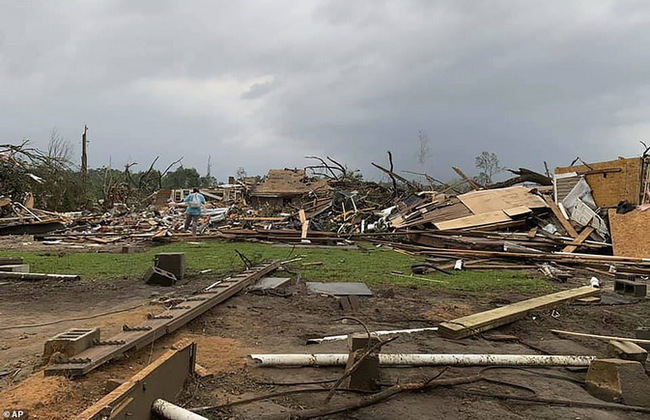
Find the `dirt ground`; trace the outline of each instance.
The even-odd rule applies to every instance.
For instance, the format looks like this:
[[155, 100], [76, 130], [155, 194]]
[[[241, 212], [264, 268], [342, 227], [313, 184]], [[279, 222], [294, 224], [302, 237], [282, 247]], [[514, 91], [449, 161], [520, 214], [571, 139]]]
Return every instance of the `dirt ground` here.
[[[153, 345], [107, 364], [79, 379], [43, 376], [41, 356], [44, 342], [55, 334], [74, 327], [101, 327], [102, 339], [108, 339], [125, 324], [135, 324], [143, 320], [146, 314], [161, 311], [161, 306], [152, 303], [166, 294], [186, 295], [212, 282], [214, 278], [204, 278], [171, 288], [145, 286], [141, 281], [120, 279], [112, 282], [10, 282], [0, 286], [0, 371], [7, 372], [0, 379], [0, 409], [27, 409], [33, 419], [67, 419], [79, 413], [106, 394], [105, 384], [108, 379], [127, 380], [181, 338], [190, 338], [198, 343], [198, 362], [214, 375], [209, 378], [191, 380], [179, 397], [178, 403], [186, 407], [215, 406], [263, 394], [320, 385], [281, 385], [338, 379], [344, 368], [260, 368], [245, 356], [252, 353], [347, 353], [345, 341], [306, 346], [306, 338], [363, 331], [357, 325], [336, 320], [343, 315], [352, 315], [364, 321], [370, 329], [388, 330], [434, 326], [441, 321], [512, 303], [531, 296], [504, 292], [483, 294], [443, 293], [427, 288], [405, 287], [386, 284], [374, 287], [375, 297], [361, 299], [361, 308], [353, 313], [344, 313], [336, 297], [307, 294], [303, 284], [292, 285], [289, 296], [241, 294], [223, 303], [169, 336], [156, 341]], [[560, 369], [504, 369], [484, 371], [488, 377], [520, 386], [482, 382], [422, 392], [400, 394], [387, 401], [351, 412], [328, 416], [333, 419], [418, 419], [441, 418], [467, 419], [482, 418], [519, 419], [614, 419], [647, 418], [647, 414], [597, 409], [563, 407], [495, 399], [475, 393], [492, 393], [570, 399], [577, 401], [600, 402], [587, 393], [581, 382], [586, 373]], [[549, 332], [553, 328], [610, 335], [633, 336], [634, 328], [650, 323], [650, 300], [621, 299], [611, 292], [612, 283], [604, 281], [603, 303], [595, 305], [568, 304], [530, 314], [526, 318], [477, 337], [455, 340], [442, 339], [433, 332], [405, 334], [383, 348], [384, 353], [484, 353], [606, 355], [606, 344], [600, 341], [561, 338]], [[280, 397], [208, 412], [210, 418], [254, 418], [304, 408], [324, 407], [325, 392]], [[425, 380], [439, 373], [441, 368], [382, 368], [382, 382], [387, 385]], [[480, 368], [451, 368], [444, 372], [442, 378], [477, 374]], [[336, 395], [330, 404], [361, 398], [346, 393]], [[495, 333], [516, 335], [517, 341], [494, 341]], [[587, 284], [587, 279], [573, 279], [563, 287], [569, 288]], [[96, 317], [75, 321], [66, 319]]]

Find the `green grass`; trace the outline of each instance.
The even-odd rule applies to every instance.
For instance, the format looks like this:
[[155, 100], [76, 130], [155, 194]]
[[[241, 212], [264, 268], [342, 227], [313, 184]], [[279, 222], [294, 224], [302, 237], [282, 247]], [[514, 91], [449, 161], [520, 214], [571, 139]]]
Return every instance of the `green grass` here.
[[[223, 274], [240, 271], [243, 265], [235, 250], [241, 252], [254, 262], [275, 259], [285, 260], [301, 257], [301, 261], [293, 263], [291, 270], [300, 273], [304, 281], [344, 281], [363, 282], [369, 285], [387, 283], [405, 286], [422, 286], [440, 290], [454, 290], [472, 293], [506, 290], [532, 294], [553, 291], [552, 284], [528, 271], [464, 271], [446, 275], [438, 273], [424, 276], [410, 276], [411, 264], [424, 261], [424, 258], [405, 255], [383, 247], [377, 248], [370, 244], [361, 244], [362, 249], [302, 248], [283, 247], [243, 242], [211, 242], [197, 243], [178, 243], [152, 248], [146, 252], [133, 254], [91, 253], [42, 253], [0, 251], [0, 256], [22, 256], [33, 272], [68, 274], [80, 274], [84, 279], [107, 280], [121, 277], [139, 279], [152, 264], [155, 254], [163, 252], [183, 252], [187, 253], [188, 275], [210, 268], [214, 273]], [[321, 262], [323, 265], [301, 266], [306, 262]], [[401, 275], [391, 274], [392, 270], [405, 274]]]

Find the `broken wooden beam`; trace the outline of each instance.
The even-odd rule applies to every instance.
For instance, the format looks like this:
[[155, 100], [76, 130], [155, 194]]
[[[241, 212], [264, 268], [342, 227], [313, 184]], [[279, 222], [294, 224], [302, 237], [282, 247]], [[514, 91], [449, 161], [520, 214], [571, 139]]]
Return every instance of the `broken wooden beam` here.
[[576, 238], [579, 236], [575, 229], [566, 218], [560, 209], [556, 204], [550, 196], [544, 196], [545, 201], [551, 210], [562, 226], [567, 232], [571, 237]]
[[595, 229], [591, 226], [586, 226], [581, 232], [575, 239], [575, 245], [569, 245], [565, 247], [562, 251], [562, 252], [571, 253], [575, 251], [578, 247], [581, 244], [593, 233]]
[[96, 403], [74, 418], [78, 420], [121, 419], [147, 419], [151, 418], [152, 403], [159, 398], [174, 400], [186, 381], [193, 375], [196, 356], [196, 344], [192, 342], [187, 342], [182, 344], [178, 344], [143, 369], [126, 382], [119, 386]]
[[519, 302], [509, 305], [464, 317], [441, 323], [439, 327], [438, 333], [446, 338], [457, 339], [466, 337], [504, 325], [514, 321], [524, 316], [530, 311], [540, 309], [573, 299], [599, 294], [600, 290], [589, 286], [585, 286], [579, 288], [567, 290]]

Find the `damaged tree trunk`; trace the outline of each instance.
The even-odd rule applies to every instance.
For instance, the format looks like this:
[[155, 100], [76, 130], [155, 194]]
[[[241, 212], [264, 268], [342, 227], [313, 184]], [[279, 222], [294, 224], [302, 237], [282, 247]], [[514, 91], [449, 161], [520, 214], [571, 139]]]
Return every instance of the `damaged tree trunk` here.
[[513, 186], [520, 183], [526, 182], [530, 182], [545, 186], [552, 186], [552, 179], [549, 177], [544, 175], [525, 168], [520, 168], [516, 171], [511, 169], [506, 170], [518, 176], [507, 180], [489, 185], [485, 188], [491, 189], [495, 189], [508, 187]]

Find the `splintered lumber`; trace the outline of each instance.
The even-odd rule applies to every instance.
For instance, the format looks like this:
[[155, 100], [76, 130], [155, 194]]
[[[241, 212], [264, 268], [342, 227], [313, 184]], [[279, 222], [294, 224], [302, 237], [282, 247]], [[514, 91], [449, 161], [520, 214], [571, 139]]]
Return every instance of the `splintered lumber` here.
[[[575, 239], [575, 243], [577, 244], [581, 244], [593, 233], [595, 229], [591, 226], [586, 226], [582, 231]], [[568, 245], [561, 251], [564, 252], [571, 253], [575, 251], [578, 247], [578, 245]]]
[[452, 168], [464, 181], [470, 185], [472, 189], [477, 190], [477, 191], [483, 189], [484, 187], [466, 175], [458, 168], [454, 166], [452, 166]]
[[502, 307], [445, 322], [441, 323], [438, 330], [439, 334], [446, 338], [457, 339], [463, 338], [507, 324], [524, 316], [530, 311], [540, 309], [573, 299], [581, 298], [598, 294], [600, 290], [589, 286], [585, 286], [579, 288], [567, 290], [527, 300]]
[[559, 208], [555, 203], [551, 197], [545, 196], [545, 200], [547, 204], [553, 213], [560, 223], [571, 237], [576, 238], [578, 237], [578, 233], [575, 229], [565, 217]]

